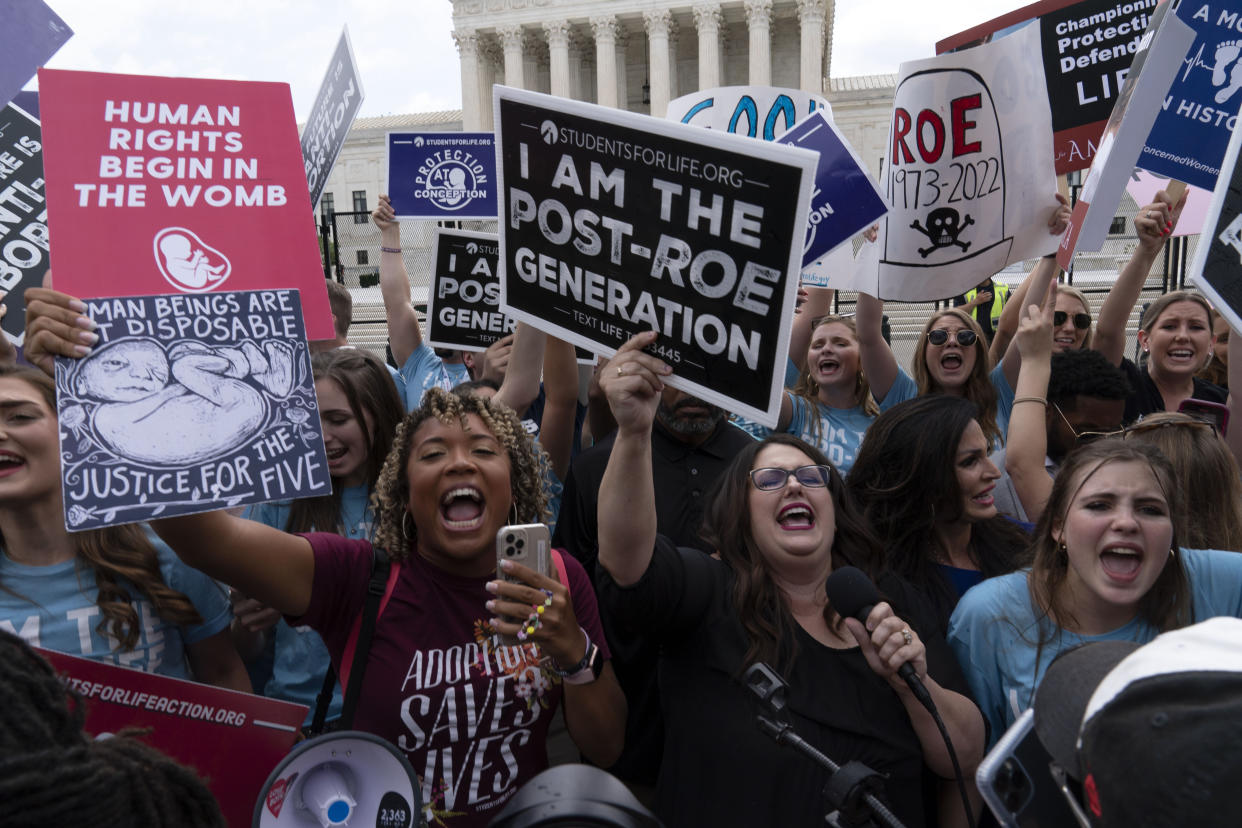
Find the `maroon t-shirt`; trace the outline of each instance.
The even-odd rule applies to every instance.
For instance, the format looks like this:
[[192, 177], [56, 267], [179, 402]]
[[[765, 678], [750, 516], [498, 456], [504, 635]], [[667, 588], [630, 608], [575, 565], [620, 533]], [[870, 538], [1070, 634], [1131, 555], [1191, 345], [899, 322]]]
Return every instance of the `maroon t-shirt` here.
[[[522, 784], [547, 767], [546, 733], [562, 693], [560, 677], [539, 666], [540, 655], [536, 645], [502, 646], [493, 634], [485, 602], [491, 598], [484, 585], [493, 577], [464, 577], [448, 574], [415, 555], [403, 562], [390, 600], [376, 624], [353, 727], [381, 736], [402, 750], [422, 781], [422, 795], [429, 822], [459, 828], [484, 827]], [[333, 534], [308, 533], [315, 557], [313, 591], [307, 613], [290, 623], [310, 625], [323, 637], [334, 663], [338, 664], [353, 622], [362, 610], [371, 573], [372, 547], [367, 541], [345, 539]], [[569, 555], [563, 555], [577, 621], [608, 658], [594, 591], [580, 564]]]

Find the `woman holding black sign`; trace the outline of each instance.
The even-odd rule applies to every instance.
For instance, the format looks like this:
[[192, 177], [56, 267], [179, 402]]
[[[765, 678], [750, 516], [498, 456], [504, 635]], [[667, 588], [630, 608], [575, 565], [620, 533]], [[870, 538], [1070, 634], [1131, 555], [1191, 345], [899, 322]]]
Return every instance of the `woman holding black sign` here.
[[719, 561], [695, 551], [683, 553], [657, 534], [650, 454], [652, 424], [669, 366], [642, 350], [655, 336], [644, 332], [623, 345], [601, 381], [619, 426], [599, 495], [600, 604], [616, 619], [618, 634], [649, 637], [661, 643], [660, 683], [667, 727], [656, 809], [668, 825], [811, 825], [822, 822], [825, 773], [817, 764], [770, 741], [755, 724], [756, 706], [741, 677], [760, 661], [782, 673], [789, 685], [788, 712], [797, 732], [840, 764], [856, 758], [886, 776], [882, 797], [909, 828], [935, 822], [924, 801], [925, 782], [953, 778], [952, 764], [932, 718], [896, 672], [904, 663], [913, 666], [936, 702], [967, 774], [982, 755], [983, 723], [977, 708], [962, 694], [963, 680], [922, 599], [897, 579], [883, 578], [880, 585], [897, 599], [900, 615], [887, 600], [874, 605], [864, 623], [838, 615], [828, 603], [824, 584], [835, 569], [851, 564], [869, 569], [879, 546], [854, 508], [837, 473], [820, 451], [790, 435], [774, 435], [745, 449], [725, 473], [705, 515], [706, 532], [719, 552]]

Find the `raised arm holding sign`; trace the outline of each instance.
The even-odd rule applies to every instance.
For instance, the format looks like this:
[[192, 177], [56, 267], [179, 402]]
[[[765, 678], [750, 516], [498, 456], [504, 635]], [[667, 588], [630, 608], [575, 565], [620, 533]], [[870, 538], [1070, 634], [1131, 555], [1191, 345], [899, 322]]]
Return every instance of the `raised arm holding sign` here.
[[495, 102], [500, 161], [502, 305], [515, 317], [596, 352], [610, 354], [639, 329], [657, 328], [663, 335], [653, 349], [677, 366], [674, 386], [769, 425], [775, 424], [795, 293], [815, 161], [813, 153], [524, 91], [496, 87]]

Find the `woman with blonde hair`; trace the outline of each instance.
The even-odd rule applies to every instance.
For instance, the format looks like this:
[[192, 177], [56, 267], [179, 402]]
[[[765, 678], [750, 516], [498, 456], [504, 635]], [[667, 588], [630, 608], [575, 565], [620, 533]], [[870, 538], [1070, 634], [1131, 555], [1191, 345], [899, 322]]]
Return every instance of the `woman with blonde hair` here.
[[848, 475], [867, 429], [881, 410], [872, 396], [860, 362], [857, 330], [853, 318], [832, 314], [810, 319], [810, 334], [796, 382], [783, 393], [776, 431], [793, 434], [823, 451], [843, 475]]

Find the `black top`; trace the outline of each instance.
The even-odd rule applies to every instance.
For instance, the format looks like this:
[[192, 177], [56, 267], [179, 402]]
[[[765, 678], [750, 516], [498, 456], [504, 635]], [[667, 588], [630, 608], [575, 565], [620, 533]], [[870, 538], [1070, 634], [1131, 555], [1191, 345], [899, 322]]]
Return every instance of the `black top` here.
[[[1133, 391], [1126, 401], [1123, 421], [1125, 425], [1129, 425], [1142, 417], [1152, 413], [1165, 411], [1164, 401], [1154, 381], [1150, 376], [1146, 365], [1140, 368], [1127, 358], [1123, 358], [1121, 369], [1129, 382]], [[1208, 381], [1194, 377], [1192, 398], [1223, 404], [1227, 403], [1228, 391]]]
[[[658, 530], [679, 545], [710, 552], [698, 534], [706, 495], [739, 451], [753, 440], [749, 434], [723, 420], [703, 444], [696, 447], [676, 439], [657, 422], [652, 432], [652, 459]], [[658, 648], [654, 643], [614, 634], [610, 619], [604, 614], [603, 624], [612, 652], [612, 663], [628, 703], [625, 747], [621, 757], [609, 771], [625, 781], [653, 786], [659, 774], [663, 742], [663, 729], [656, 675]], [[553, 539], [554, 546], [568, 550], [594, 578], [597, 556], [597, 494], [615, 439], [615, 433], [575, 458], [565, 484], [560, 513]]]
[[[797, 751], [778, 745], [755, 724], [759, 705], [739, 680], [748, 644], [732, 601], [732, 573], [724, 563], [690, 550], [676, 549], [668, 539], [658, 538], [650, 568], [635, 586], [619, 587], [602, 568], [596, 582], [602, 610], [637, 635], [653, 636], [661, 642], [660, 690], [666, 716], [665, 751], [657, 798], [657, 813], [669, 826], [822, 826], [825, 809], [821, 794], [828, 773]], [[921, 745], [894, 690], [868, 667], [859, 649], [839, 650], [827, 647], [797, 627], [799, 655], [786, 676], [789, 685], [788, 704], [795, 732], [840, 765], [854, 759], [887, 776], [883, 797], [897, 817], [910, 828], [936, 823], [923, 797], [930, 773], [923, 763]], [[903, 619], [920, 632], [927, 649], [929, 672], [943, 687], [970, 696], [957, 664], [918, 593], [895, 577], [879, 582]]]

